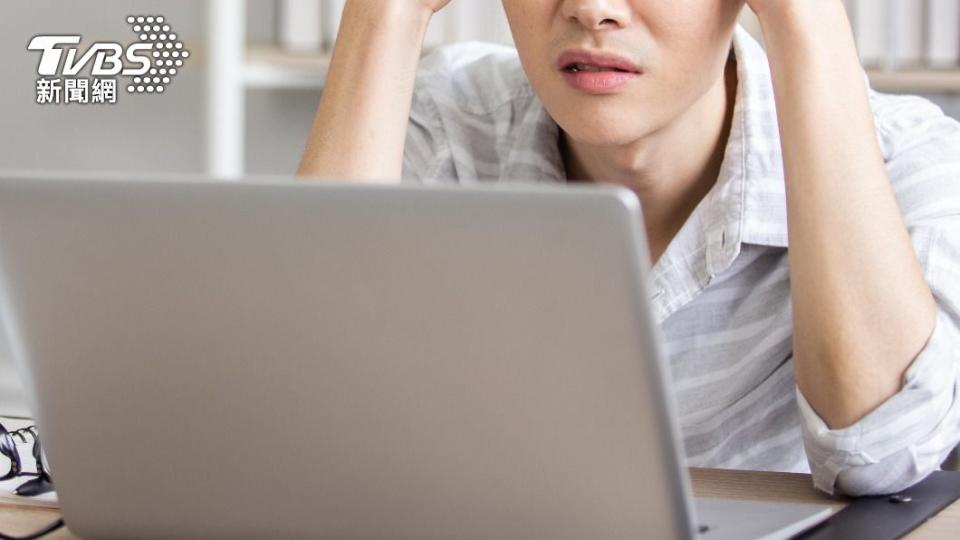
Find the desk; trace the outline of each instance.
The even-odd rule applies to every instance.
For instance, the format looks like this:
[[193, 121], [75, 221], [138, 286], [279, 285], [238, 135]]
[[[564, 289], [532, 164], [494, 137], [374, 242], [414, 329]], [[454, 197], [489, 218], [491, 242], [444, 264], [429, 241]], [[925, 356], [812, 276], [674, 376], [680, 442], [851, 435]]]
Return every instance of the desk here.
[[[802, 502], [809, 502], [832, 505], [838, 510], [845, 506], [844, 501], [827, 497], [814, 490], [809, 475], [773, 473], [709, 470], [692, 470], [691, 474], [696, 495], [708, 497], [721, 497], [750, 500]], [[0, 503], [0, 523], [4, 534], [26, 534], [39, 529], [58, 518], [59, 513], [54, 510], [32, 508]], [[935, 540], [956, 538], [960, 527], [960, 500], [909, 535], [910, 540]], [[75, 539], [68, 531], [60, 530], [47, 538], [58, 540]]]

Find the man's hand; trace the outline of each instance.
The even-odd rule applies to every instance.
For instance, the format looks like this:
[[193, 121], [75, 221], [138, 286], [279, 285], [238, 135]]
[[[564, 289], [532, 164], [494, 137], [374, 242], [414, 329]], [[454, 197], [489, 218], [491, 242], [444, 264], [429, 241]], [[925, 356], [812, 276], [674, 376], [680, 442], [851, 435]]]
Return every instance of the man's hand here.
[[775, 11], [788, 11], [796, 9], [801, 9], [813, 12], [817, 12], [822, 9], [831, 8], [839, 4], [842, 4], [842, 0], [746, 0], [747, 5], [761, 20]]
[[450, 0], [418, 0], [423, 6], [435, 13], [439, 11], [445, 7], [449, 4]]

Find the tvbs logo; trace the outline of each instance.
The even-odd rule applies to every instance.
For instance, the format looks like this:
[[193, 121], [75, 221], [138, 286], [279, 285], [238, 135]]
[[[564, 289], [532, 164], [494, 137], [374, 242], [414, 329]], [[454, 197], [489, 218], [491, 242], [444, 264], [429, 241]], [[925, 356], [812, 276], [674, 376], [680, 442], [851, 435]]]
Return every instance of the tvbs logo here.
[[[153, 48], [151, 44], [137, 43], [129, 46], [126, 50], [118, 43], [95, 43], [78, 59], [79, 48], [72, 47], [66, 50], [66, 62], [63, 62], [64, 46], [79, 45], [81, 41], [81, 36], [35, 36], [29, 44], [28, 50], [42, 52], [38, 73], [42, 76], [55, 76], [59, 74], [66, 76], [76, 76], [93, 60], [91, 75], [97, 77], [124, 75], [129, 76], [144, 75], [149, 71], [151, 62], [149, 55]], [[124, 59], [137, 66], [129, 68], [124, 65]]]
[[[82, 37], [78, 35], [39, 35], [32, 38], [26, 49], [40, 53], [37, 87], [37, 104], [116, 103], [117, 77], [130, 78], [125, 90], [134, 94], [163, 94], [191, 54], [163, 16], [129, 16], [127, 22], [139, 38], [138, 42], [126, 46], [115, 42], [96, 42], [83, 50], [81, 46]], [[77, 78], [88, 69], [91, 79]]]

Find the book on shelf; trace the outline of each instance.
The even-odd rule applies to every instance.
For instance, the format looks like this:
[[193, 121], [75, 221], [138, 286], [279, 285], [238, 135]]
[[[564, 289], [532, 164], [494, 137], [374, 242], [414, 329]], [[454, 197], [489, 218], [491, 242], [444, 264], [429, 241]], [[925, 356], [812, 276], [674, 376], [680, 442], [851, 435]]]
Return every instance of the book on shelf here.
[[467, 41], [480, 41], [507, 44], [512, 44], [512, 38], [507, 20], [503, 10], [499, 3], [492, 6], [485, 3], [460, 1], [450, 4], [437, 14], [429, 29], [425, 43], [425, 47], [434, 47], [447, 43]]
[[929, 66], [937, 68], [947, 68], [960, 66], [960, 0], [928, 0], [927, 15], [927, 53]]
[[424, 49], [430, 49], [459, 40], [460, 26], [460, 22], [456, 16], [455, 9], [459, 7], [460, 3], [455, 3], [449, 5], [433, 16], [429, 24], [423, 45]]
[[322, 0], [280, 0], [277, 5], [278, 9], [277, 18], [279, 42], [280, 46], [288, 51], [301, 53], [321, 51], [323, 45]]
[[[285, 49], [296, 52], [313, 52], [321, 50], [332, 50], [336, 42], [346, 0], [280, 0], [278, 4], [278, 32], [280, 45]], [[451, 3], [433, 17], [424, 40], [424, 49], [431, 49], [449, 43], [461, 41], [484, 41], [512, 45], [512, 36], [504, 11], [499, 4], [493, 6], [479, 2], [460, 1]]]
[[[843, 0], [849, 14], [862, 64], [868, 68], [910, 68], [926, 66], [941, 68], [960, 67], [960, 0]], [[335, 44], [346, 0], [278, 0], [277, 20], [279, 45], [288, 51], [311, 53], [332, 49]], [[484, 41], [511, 45], [513, 41], [505, 14], [499, 4], [492, 8], [484, 3], [461, 1], [451, 3], [433, 18], [424, 41], [424, 48], [430, 49], [455, 41]]]
[[889, 17], [891, 46], [889, 52], [888, 66], [895, 68], [918, 67], [925, 62], [925, 2], [918, 0], [887, 0], [889, 4]]
[[480, 2], [463, 2], [450, 5], [457, 8], [455, 12], [460, 22], [458, 27], [457, 39], [467, 41], [481, 41], [512, 45], [513, 41], [508, 22], [503, 9], [499, 4], [493, 8]]
[[887, 0], [848, 0], [848, 9], [852, 24], [861, 61], [867, 67], [879, 67], [885, 65], [888, 59], [888, 4]]
[[322, 21], [323, 47], [328, 50], [332, 50], [335, 44], [339, 29], [346, 0], [322, 0], [322, 8], [321, 13]]
[[905, 69], [926, 67], [947, 68], [960, 66], [960, 0], [846, 0], [848, 9], [862, 63], [869, 68]]

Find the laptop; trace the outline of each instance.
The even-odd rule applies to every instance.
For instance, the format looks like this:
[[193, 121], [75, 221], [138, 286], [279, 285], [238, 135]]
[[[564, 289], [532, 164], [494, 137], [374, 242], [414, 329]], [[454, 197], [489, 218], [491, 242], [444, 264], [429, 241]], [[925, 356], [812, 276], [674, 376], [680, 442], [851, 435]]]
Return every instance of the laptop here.
[[667, 366], [648, 307], [647, 254], [638, 201], [630, 191], [609, 187], [382, 187], [261, 180], [230, 183], [200, 180], [105, 180], [0, 178], [0, 317], [32, 402], [68, 528], [83, 538], [658, 538], [789, 538], [827, 518], [830, 508], [812, 505], [693, 500], [671, 400]]

